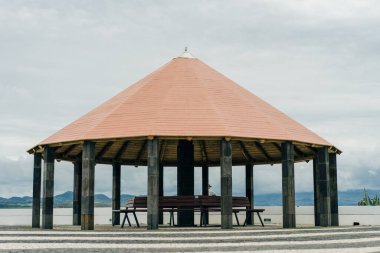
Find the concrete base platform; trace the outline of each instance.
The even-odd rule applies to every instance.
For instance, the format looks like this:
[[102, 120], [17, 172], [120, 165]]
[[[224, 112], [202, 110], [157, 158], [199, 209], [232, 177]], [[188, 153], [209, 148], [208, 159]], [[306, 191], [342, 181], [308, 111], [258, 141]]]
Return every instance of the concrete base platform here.
[[249, 252], [331, 252], [380, 252], [380, 226], [367, 226], [326, 228], [310, 228], [282, 229], [278, 227], [241, 227], [230, 230], [223, 230], [218, 227], [204, 228], [181, 228], [165, 227], [155, 231], [148, 231], [144, 228], [131, 228], [123, 229], [105, 225], [95, 227], [96, 231], [80, 231], [78, 227], [70, 226], [57, 226], [52, 230], [31, 229], [26, 227], [0, 227], [0, 252], [18, 252], [26, 250], [34, 252], [78, 252], [135, 252], [139, 251], [150, 252]]

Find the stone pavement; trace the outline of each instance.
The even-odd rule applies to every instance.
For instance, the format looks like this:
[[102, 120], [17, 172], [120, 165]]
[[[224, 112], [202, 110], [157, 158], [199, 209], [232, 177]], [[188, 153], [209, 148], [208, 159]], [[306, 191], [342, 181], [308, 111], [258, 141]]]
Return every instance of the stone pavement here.
[[106, 226], [97, 226], [95, 231], [80, 231], [78, 227], [68, 226], [59, 226], [51, 230], [30, 229], [26, 227], [0, 227], [0, 252], [125, 252], [253, 252], [315, 252], [337, 252], [341, 253], [350, 252], [380, 252], [380, 227], [376, 226], [370, 227], [309, 228], [285, 229], [274, 227], [241, 227], [230, 230], [222, 230], [216, 227], [202, 228], [176, 228], [164, 227], [157, 231], [148, 231], [144, 228], [129, 228], [123, 229]]

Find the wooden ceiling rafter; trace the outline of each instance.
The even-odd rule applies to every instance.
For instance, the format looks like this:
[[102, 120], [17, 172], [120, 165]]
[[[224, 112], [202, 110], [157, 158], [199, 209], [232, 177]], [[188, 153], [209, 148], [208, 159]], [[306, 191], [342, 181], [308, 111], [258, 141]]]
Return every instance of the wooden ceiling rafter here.
[[137, 155], [135, 161], [136, 161], [136, 165], [137, 167], [139, 163], [140, 165], [141, 159], [141, 157], [145, 149], [147, 144], [147, 140], [145, 139]]
[[208, 166], [209, 160], [207, 152], [206, 145], [204, 140], [200, 140], [199, 142], [201, 150], [202, 155], [202, 159], [206, 166], [207, 164]]
[[76, 148], [78, 144], [74, 144], [70, 145], [62, 154], [62, 157], [64, 157], [68, 156], [70, 152], [71, 152]]
[[129, 144], [129, 141], [127, 140], [123, 142], [123, 143], [116, 153], [115, 157], [113, 158], [114, 162], [119, 162], [120, 160], [120, 159], [125, 152]]
[[305, 157], [305, 155], [295, 144], [294, 146], [294, 150], [297, 155], [297, 156], [301, 157]]
[[255, 146], [262, 152], [265, 157], [267, 161], [271, 161], [272, 163], [273, 159], [272, 158], [264, 148], [259, 142], [254, 142]]
[[242, 141], [239, 141], [239, 144], [241, 148], [242, 152], [242, 153], [247, 160], [248, 162], [253, 163], [255, 162], [255, 160], [250, 154], [246, 147]]
[[159, 154], [159, 158], [160, 164], [162, 164], [164, 159], [165, 153], [167, 142], [166, 140], [162, 140], [161, 142]]
[[95, 157], [95, 160], [97, 160], [103, 157], [106, 152], [111, 148], [114, 142], [112, 141], [108, 141], [110, 142], [106, 142], [105, 144]]

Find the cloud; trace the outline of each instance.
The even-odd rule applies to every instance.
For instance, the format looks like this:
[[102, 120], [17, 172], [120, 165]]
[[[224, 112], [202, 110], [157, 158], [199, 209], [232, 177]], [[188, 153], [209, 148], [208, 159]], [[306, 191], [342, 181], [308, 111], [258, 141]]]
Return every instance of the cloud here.
[[[31, 195], [32, 157], [25, 154], [26, 150], [179, 54], [186, 45], [194, 55], [330, 141], [344, 152], [338, 159], [339, 189], [360, 188], [380, 188], [375, 178], [380, 172], [378, 153], [380, 134], [378, 130], [380, 126], [380, 74], [378, 70], [380, 43], [380, 4], [375, 1], [206, 1], [143, 1], [2, 1], [0, 8], [0, 171], [2, 177], [0, 195]], [[255, 166], [256, 193], [273, 192], [282, 190], [279, 166]], [[123, 167], [122, 189], [137, 194], [145, 194], [145, 168]], [[55, 192], [70, 190], [72, 186], [72, 166], [68, 162], [57, 163]], [[311, 167], [310, 163], [296, 165], [296, 191], [311, 190]], [[96, 191], [106, 193], [111, 191], [111, 167], [98, 165], [96, 171]], [[243, 192], [244, 170], [238, 167], [234, 173], [234, 193]], [[175, 169], [167, 168], [166, 192], [175, 194], [176, 184]], [[218, 169], [213, 168], [211, 180], [216, 193], [219, 187]], [[200, 184], [197, 180], [195, 188], [199, 191]]]

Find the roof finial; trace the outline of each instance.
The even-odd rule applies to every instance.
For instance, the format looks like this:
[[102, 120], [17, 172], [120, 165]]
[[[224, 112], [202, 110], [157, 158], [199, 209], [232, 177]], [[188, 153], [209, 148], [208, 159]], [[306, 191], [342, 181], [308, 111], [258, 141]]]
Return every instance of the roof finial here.
[[188, 52], [188, 48], [186, 45], [184, 52], [183, 51], [182, 55], [179, 56], [179, 58], [196, 58]]

